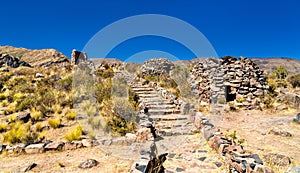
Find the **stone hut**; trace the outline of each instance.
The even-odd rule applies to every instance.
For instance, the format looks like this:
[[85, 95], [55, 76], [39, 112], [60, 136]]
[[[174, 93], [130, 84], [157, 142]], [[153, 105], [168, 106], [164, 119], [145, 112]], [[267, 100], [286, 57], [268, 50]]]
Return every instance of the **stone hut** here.
[[220, 59], [215, 58], [213, 59], [207, 59], [198, 63], [194, 65], [192, 72], [192, 77], [190, 82], [193, 90], [197, 95], [199, 99], [200, 106], [207, 106], [213, 103], [221, 104], [228, 102], [233, 102], [235, 106], [244, 108], [248, 109], [252, 109], [256, 107], [260, 103], [261, 97], [262, 99], [266, 93], [267, 95], [268, 87], [267, 82], [262, 70], [250, 59], [242, 57], [238, 59], [238, 58], [227, 56]]

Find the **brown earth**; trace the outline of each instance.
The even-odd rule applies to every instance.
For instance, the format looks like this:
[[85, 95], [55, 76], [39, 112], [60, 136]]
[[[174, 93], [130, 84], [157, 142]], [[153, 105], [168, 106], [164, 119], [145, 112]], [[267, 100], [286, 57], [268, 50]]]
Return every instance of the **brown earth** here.
[[[248, 151], [258, 154], [263, 159], [264, 163], [268, 163], [268, 160], [264, 160], [263, 156], [269, 153], [275, 153], [284, 155], [290, 157], [293, 165], [300, 165], [300, 124], [293, 123], [293, 119], [298, 112], [294, 110], [280, 112], [262, 111], [253, 110], [249, 111], [231, 112], [223, 115], [222, 119], [218, 125], [222, 132], [229, 134], [236, 130], [237, 135], [238, 139], [243, 139], [247, 140], [243, 144]], [[288, 132], [292, 134], [292, 137], [286, 137], [269, 133], [271, 130], [278, 131]], [[276, 172], [284, 172], [288, 167], [279, 167], [278, 165], [266, 164]]]

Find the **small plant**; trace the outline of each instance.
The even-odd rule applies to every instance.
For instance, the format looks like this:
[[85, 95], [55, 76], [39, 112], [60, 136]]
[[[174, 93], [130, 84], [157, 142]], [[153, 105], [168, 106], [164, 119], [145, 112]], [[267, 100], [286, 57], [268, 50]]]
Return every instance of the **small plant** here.
[[66, 140], [70, 141], [79, 140], [81, 139], [83, 129], [82, 128], [80, 125], [77, 125], [76, 127], [71, 130], [73, 131], [68, 132], [65, 137], [66, 139]]
[[60, 167], [65, 167], [64, 163], [63, 163], [59, 161], [58, 164]]
[[6, 98], [6, 95], [4, 93], [0, 93], [0, 101], [3, 100], [7, 99]]
[[37, 121], [41, 119], [40, 118], [42, 117], [42, 112], [40, 111], [38, 111], [34, 109], [31, 111], [31, 118], [32, 116], [33, 120]]
[[7, 129], [7, 123], [1, 123], [0, 126], [0, 133], [5, 132]]
[[9, 122], [12, 123], [16, 121], [17, 115], [15, 114], [11, 115], [9, 118]]
[[288, 77], [287, 81], [291, 84], [293, 88], [300, 87], [300, 74], [295, 74], [297, 75], [293, 75], [289, 77]]
[[60, 113], [62, 113], [62, 109], [60, 105], [58, 104], [53, 104], [55, 105], [51, 105], [53, 106], [51, 107], [54, 113], [62, 114]]
[[1, 105], [2, 107], [6, 107], [8, 104], [8, 100], [2, 100]]
[[49, 118], [48, 123], [50, 126], [51, 127], [55, 129], [55, 128], [59, 128], [60, 127], [62, 122], [60, 118], [53, 118], [55, 119], [50, 119]]
[[25, 95], [21, 93], [16, 93], [17, 94], [14, 94], [13, 98], [16, 102], [16, 100], [24, 99], [25, 97]]
[[8, 109], [4, 110], [4, 114], [7, 115], [14, 113], [16, 110], [16, 104], [14, 101], [13, 103], [11, 103], [8, 105]]
[[72, 111], [67, 112], [65, 116], [67, 120], [75, 120], [76, 116], [76, 114], [75, 110], [70, 110]]
[[38, 132], [42, 132], [43, 128], [42, 123], [36, 123], [35, 126], [35, 130]]

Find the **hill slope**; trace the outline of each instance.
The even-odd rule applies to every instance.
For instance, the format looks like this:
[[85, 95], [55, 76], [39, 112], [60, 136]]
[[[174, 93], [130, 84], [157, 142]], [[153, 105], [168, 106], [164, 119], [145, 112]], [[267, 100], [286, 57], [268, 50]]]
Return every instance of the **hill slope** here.
[[48, 67], [54, 65], [61, 66], [65, 66], [70, 63], [70, 60], [64, 55], [60, 52], [57, 51], [53, 49], [29, 50], [31, 49], [21, 48], [17, 48], [10, 46], [0, 46], [0, 54], [8, 54], [15, 57], [19, 58], [19, 59], [28, 63], [32, 66], [36, 67], [40, 66], [41, 67]]

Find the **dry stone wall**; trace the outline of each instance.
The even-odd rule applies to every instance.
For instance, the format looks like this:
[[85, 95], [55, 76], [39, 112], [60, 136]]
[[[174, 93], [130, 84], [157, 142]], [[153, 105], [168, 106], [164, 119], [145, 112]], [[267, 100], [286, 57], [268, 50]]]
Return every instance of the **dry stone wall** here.
[[212, 103], [217, 103], [232, 102], [235, 107], [243, 108], [248, 109], [252, 109], [258, 107], [261, 103], [261, 99], [267, 94], [268, 88], [267, 82], [262, 70], [251, 60], [243, 57], [239, 58], [228, 56], [221, 59], [207, 59], [198, 63], [194, 65], [192, 72], [192, 76], [190, 82], [194, 93], [198, 94], [198, 97], [200, 106], [204, 106], [208, 107]]

